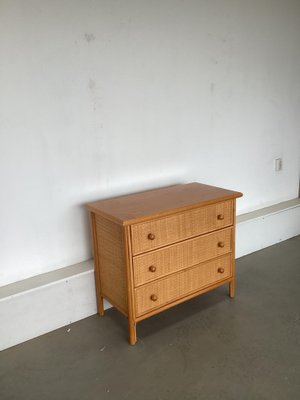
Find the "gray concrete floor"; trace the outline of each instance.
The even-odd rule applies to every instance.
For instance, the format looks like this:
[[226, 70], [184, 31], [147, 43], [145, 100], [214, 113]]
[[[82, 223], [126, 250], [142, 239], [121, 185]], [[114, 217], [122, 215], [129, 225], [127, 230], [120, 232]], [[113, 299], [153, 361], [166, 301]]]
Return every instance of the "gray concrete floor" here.
[[2, 352], [0, 356], [0, 400], [22, 399], [27, 400], [125, 399], [152, 400], [156, 399], [189, 400], [204, 399], [283, 400], [300, 398], [300, 236], [236, 260], [237, 291], [235, 300], [227, 298], [227, 286], [222, 287], [142, 322], [138, 326], [139, 343], [134, 348], [127, 344], [127, 320], [114, 309], [109, 309], [101, 320], [97, 315], [72, 324], [69, 333], [66, 327]]

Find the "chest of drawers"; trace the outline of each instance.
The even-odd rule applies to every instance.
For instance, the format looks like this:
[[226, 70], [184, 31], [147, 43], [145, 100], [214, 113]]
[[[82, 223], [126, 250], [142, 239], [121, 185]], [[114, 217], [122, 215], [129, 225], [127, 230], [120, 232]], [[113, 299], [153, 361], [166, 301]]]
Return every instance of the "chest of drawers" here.
[[234, 267], [235, 229], [235, 198], [242, 197], [241, 193], [198, 183], [178, 185], [99, 201], [87, 205], [90, 215], [93, 245], [98, 309], [99, 315], [104, 315], [103, 298], [105, 298], [128, 318], [129, 334], [129, 343], [133, 345], [136, 341], [136, 326], [137, 322], [200, 294], [224, 284], [229, 284], [229, 295], [233, 299], [235, 278]]

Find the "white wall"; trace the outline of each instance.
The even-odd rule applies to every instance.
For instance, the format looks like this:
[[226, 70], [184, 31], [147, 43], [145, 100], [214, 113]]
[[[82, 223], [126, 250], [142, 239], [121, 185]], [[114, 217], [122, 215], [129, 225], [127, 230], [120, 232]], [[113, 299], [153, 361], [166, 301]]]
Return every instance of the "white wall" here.
[[[134, 0], [72, 0], [0, 0], [0, 222], [0, 286], [31, 276], [85, 260], [91, 256], [87, 214], [83, 206], [85, 202], [110, 196], [178, 182], [198, 181], [244, 191], [244, 198], [238, 201], [238, 212], [244, 212], [297, 197], [299, 180], [300, 84], [300, 2], [296, 0], [160, 0], [154, 1]], [[283, 156], [283, 172], [274, 173], [273, 160]]]

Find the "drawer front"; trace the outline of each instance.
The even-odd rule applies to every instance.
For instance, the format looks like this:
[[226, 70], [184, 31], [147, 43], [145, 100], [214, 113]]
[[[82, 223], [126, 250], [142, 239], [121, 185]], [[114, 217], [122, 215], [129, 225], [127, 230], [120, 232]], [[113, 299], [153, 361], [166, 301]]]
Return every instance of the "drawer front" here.
[[134, 255], [160, 247], [195, 236], [232, 225], [233, 221], [233, 201], [229, 201], [198, 208], [147, 222], [132, 225], [131, 229], [132, 239], [132, 250]]
[[229, 254], [209, 262], [197, 265], [197, 266], [179, 272], [135, 289], [136, 305], [136, 315], [140, 316], [150, 311], [165, 305], [195, 292], [200, 289], [228, 278], [231, 276], [231, 255]]
[[134, 281], [136, 287], [161, 277], [180, 270], [220, 256], [232, 251], [232, 228], [225, 228], [225, 229], [191, 239], [157, 250], [133, 257]]

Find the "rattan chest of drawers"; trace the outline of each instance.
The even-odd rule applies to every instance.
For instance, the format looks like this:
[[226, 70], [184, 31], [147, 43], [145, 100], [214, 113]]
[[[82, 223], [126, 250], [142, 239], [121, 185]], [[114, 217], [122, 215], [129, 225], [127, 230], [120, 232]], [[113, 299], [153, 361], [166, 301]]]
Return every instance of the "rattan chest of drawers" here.
[[136, 323], [150, 316], [216, 287], [228, 283], [230, 297], [234, 297], [235, 202], [241, 193], [198, 183], [178, 185], [96, 202], [87, 205], [90, 215], [92, 232], [98, 307], [98, 315], [103, 315], [103, 297], [129, 318], [129, 344], [136, 344]]

